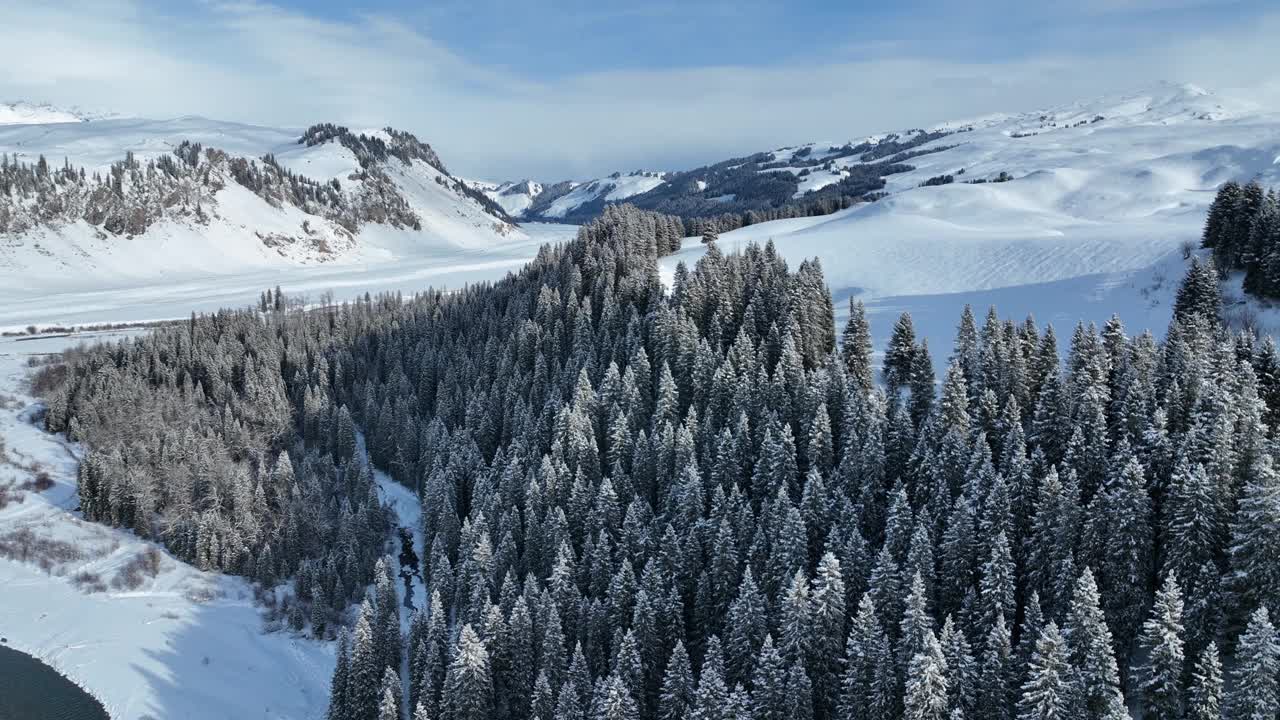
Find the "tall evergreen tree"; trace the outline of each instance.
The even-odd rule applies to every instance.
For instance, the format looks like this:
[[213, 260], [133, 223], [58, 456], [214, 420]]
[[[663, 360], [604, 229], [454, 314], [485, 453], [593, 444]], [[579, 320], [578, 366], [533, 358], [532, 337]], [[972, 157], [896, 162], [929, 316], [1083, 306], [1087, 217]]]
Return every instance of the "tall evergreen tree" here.
[[1218, 720], [1222, 717], [1221, 709], [1223, 686], [1222, 669], [1216, 643], [1210, 642], [1201, 653], [1195, 664], [1187, 697], [1186, 715], [1188, 720]]
[[1139, 670], [1140, 686], [1146, 715], [1157, 720], [1177, 720], [1182, 717], [1183, 708], [1182, 679], [1184, 670], [1183, 605], [1181, 590], [1174, 576], [1169, 576], [1158, 591], [1150, 618], [1143, 624], [1140, 641], [1146, 660]]
[[1069, 660], [1076, 672], [1085, 717], [1089, 720], [1124, 720], [1127, 716], [1120, 684], [1120, 677], [1113, 650], [1113, 639], [1100, 605], [1098, 590], [1091, 571], [1086, 569], [1077, 583], [1064, 630], [1069, 652]]
[[1239, 640], [1227, 696], [1225, 717], [1247, 719], [1276, 718], [1280, 711], [1280, 642], [1277, 642], [1276, 630], [1265, 607], [1260, 607], [1252, 615], [1246, 630]]
[[377, 720], [402, 720], [401, 700], [402, 686], [399, 676], [392, 668], [386, 668], [383, 677], [379, 694], [380, 699], [378, 709]]
[[849, 317], [842, 335], [841, 352], [844, 362], [845, 369], [854, 386], [865, 396], [873, 390], [872, 349], [870, 327], [864, 304], [859, 300], [850, 298]]
[[494, 701], [489, 655], [483, 643], [468, 623], [461, 628], [449, 667], [444, 689], [444, 720], [489, 720], [493, 711]]
[[1077, 716], [1080, 709], [1078, 689], [1075, 684], [1065, 641], [1056, 624], [1051, 621], [1045, 626], [1038, 639], [1032, 656], [1027, 679], [1023, 685], [1017, 709], [1017, 720], [1065, 720]]
[[932, 629], [927, 629], [920, 650], [910, 661], [906, 684], [904, 702], [904, 719], [909, 720], [945, 720], [949, 715], [949, 692], [946, 661], [940, 644]]
[[1265, 454], [1258, 457], [1249, 471], [1231, 529], [1230, 561], [1233, 572], [1232, 583], [1239, 608], [1264, 606], [1273, 612], [1280, 610], [1280, 474], [1275, 471], [1271, 457]]

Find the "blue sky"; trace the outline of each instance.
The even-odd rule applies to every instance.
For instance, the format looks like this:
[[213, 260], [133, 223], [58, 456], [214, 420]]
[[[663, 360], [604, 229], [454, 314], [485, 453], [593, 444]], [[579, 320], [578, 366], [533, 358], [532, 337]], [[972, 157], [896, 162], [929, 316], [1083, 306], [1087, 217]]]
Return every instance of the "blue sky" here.
[[0, 97], [87, 106], [157, 117], [191, 114], [293, 127], [327, 119], [354, 125], [406, 127], [436, 145], [450, 166], [473, 177], [554, 179], [596, 176], [616, 169], [677, 168], [780, 145], [815, 140], [838, 140], [1002, 110], [1024, 110], [1173, 80], [1269, 100], [1280, 96], [1272, 69], [1280, 62], [1280, 7], [1255, 0], [1077, 0], [1071, 3], [999, 0], [863, 2], [756, 0], [623, 3], [612, 0], [431, 0], [315, 1], [267, 0], [0, 0], [0, 21], [11, 49], [0, 72]]
[[630, 2], [577, 0], [518, 2], [507, 0], [442, 0], [427, 3], [398, 0], [375, 2], [289, 2], [280, 5], [344, 21], [370, 14], [392, 15], [420, 28], [454, 52], [479, 62], [544, 79], [575, 74], [588, 67], [599, 71], [723, 65], [766, 66], [779, 63], [874, 58], [892, 54], [943, 57], [961, 54], [972, 60], [1002, 60], [1054, 49], [1107, 49], [1141, 34], [1153, 35], [1222, 28], [1267, 8], [1267, 2], [1240, 0], [1124, 0], [1071, 3], [932, 0], [788, 2], [784, 0], [715, 0]]

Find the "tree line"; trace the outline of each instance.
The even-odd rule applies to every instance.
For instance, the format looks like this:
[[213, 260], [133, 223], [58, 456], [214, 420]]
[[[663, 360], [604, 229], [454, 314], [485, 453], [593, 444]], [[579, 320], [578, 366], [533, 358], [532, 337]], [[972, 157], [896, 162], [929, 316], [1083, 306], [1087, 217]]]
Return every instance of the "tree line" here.
[[[669, 290], [658, 281], [667, 218], [622, 206], [585, 226], [571, 244], [546, 248], [516, 276], [447, 295], [387, 296], [313, 313], [224, 313], [192, 320], [204, 343], [180, 353], [182, 329], [72, 358], [66, 404], [49, 407], [97, 450], [117, 422], [103, 409], [155, 395], [194, 405], [210, 441], [236, 453], [237, 424], [260, 444], [320, 455], [324, 469], [361, 464], [360, 435], [370, 461], [421, 496], [428, 602], [412, 611], [403, 637], [388, 565], [371, 559], [369, 592], [340, 638], [330, 719], [528, 720], [769, 720], [1126, 717], [1131, 709], [1153, 718], [1276, 717], [1280, 648], [1272, 618], [1280, 608], [1280, 483], [1274, 465], [1274, 429], [1280, 421], [1280, 362], [1273, 342], [1225, 330], [1212, 265], [1193, 260], [1164, 339], [1128, 333], [1118, 317], [1101, 328], [1078, 324], [1062, 352], [1055, 328], [964, 312], [939, 388], [931, 352], [906, 314], [898, 319], [877, 378], [866, 310], [855, 301], [838, 340], [831, 297], [816, 260], [791, 269], [770, 243], [724, 255], [713, 240], [694, 268], [678, 265]], [[158, 414], [148, 412], [128, 444], [160, 448]], [[322, 477], [322, 502], [340, 503], [344, 491]], [[281, 494], [268, 471], [251, 475], [267, 492]], [[160, 491], [174, 481], [153, 469], [145, 475]], [[313, 579], [330, 565], [312, 561]]]

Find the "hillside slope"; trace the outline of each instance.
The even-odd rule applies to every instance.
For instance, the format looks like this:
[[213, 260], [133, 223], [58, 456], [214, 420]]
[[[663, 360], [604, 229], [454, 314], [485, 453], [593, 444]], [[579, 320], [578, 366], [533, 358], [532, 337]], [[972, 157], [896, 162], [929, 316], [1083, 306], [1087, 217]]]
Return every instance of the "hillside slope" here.
[[22, 115], [31, 122], [0, 126], [0, 271], [29, 291], [116, 285], [156, 280], [280, 269], [324, 263], [343, 264], [375, 262], [442, 253], [465, 253], [528, 240], [500, 208], [452, 176], [428, 144], [390, 129], [354, 133], [334, 126], [313, 126], [304, 140], [302, 131], [261, 127], [190, 117], [169, 120], [107, 119], [90, 122], [66, 121], [47, 108], [43, 115]]

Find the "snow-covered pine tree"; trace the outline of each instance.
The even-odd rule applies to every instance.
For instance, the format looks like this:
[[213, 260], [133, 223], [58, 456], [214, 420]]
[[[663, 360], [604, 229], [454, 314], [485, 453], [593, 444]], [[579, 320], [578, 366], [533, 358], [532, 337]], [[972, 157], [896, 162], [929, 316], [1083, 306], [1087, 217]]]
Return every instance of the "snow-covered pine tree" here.
[[1050, 621], [1044, 627], [1036, 644], [1017, 706], [1017, 720], [1064, 720], [1078, 716], [1081, 706], [1079, 691], [1070, 662], [1066, 643], [1055, 622]]
[[657, 713], [658, 720], [689, 720], [693, 709], [695, 686], [689, 659], [682, 641], [678, 640], [668, 660], [661, 686], [661, 694], [658, 702]]
[[386, 668], [383, 677], [379, 694], [379, 700], [377, 720], [402, 720], [401, 700], [402, 686], [399, 676], [393, 668]]
[[904, 698], [904, 720], [945, 720], [949, 715], [949, 693], [947, 664], [940, 644], [932, 629], [926, 629], [920, 649], [912, 658], [908, 666]]
[[494, 706], [493, 687], [490, 671], [489, 655], [483, 642], [469, 624], [464, 624], [459, 633], [444, 685], [443, 698], [444, 711], [442, 720], [489, 720]]
[[909, 383], [915, 362], [916, 348], [916, 337], [913, 322], [910, 314], [904, 312], [895, 323], [882, 363], [884, 379], [891, 395], [899, 388]]
[[1143, 624], [1139, 642], [1145, 660], [1136, 673], [1146, 715], [1156, 720], [1178, 720], [1183, 714], [1183, 690], [1182, 681], [1185, 668], [1183, 628], [1183, 601], [1181, 591], [1175, 576], [1170, 575], [1165, 580], [1157, 594], [1149, 619]]
[[1276, 473], [1271, 456], [1265, 454], [1258, 457], [1249, 469], [1231, 528], [1230, 560], [1232, 571], [1231, 583], [1236, 599], [1237, 612], [1241, 615], [1252, 607], [1264, 606], [1273, 612], [1280, 610], [1280, 473]]
[[1247, 718], [1251, 720], [1277, 717], [1280, 711], [1280, 644], [1277, 640], [1277, 632], [1266, 607], [1260, 607], [1252, 614], [1247, 629], [1239, 639], [1229, 681], [1224, 715], [1229, 718]]
[[873, 390], [872, 346], [869, 322], [866, 313], [865, 306], [862, 301], [850, 298], [850, 315], [842, 334], [841, 355], [844, 361], [845, 371], [855, 387], [865, 396]]
[[1088, 720], [1125, 720], [1127, 715], [1120, 683], [1120, 676], [1114, 656], [1113, 638], [1100, 605], [1098, 589], [1091, 571], [1086, 568], [1077, 583], [1063, 632], [1069, 649], [1069, 659], [1076, 673], [1082, 703], [1083, 717]]
[[1220, 720], [1223, 686], [1222, 668], [1216, 643], [1210, 642], [1201, 652], [1195, 664], [1187, 694], [1187, 703], [1186, 712], [1187, 720]]

